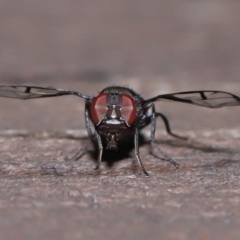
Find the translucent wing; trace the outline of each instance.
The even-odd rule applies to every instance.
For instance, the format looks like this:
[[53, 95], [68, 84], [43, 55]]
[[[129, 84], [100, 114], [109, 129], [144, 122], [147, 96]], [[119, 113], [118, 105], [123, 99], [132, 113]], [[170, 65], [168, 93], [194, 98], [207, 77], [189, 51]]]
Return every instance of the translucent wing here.
[[57, 89], [50, 87], [48, 87], [26, 86], [17, 85], [13, 86], [0, 86], [0, 97], [14, 98], [21, 99], [30, 99], [39, 98], [52, 97], [66, 95], [75, 95], [85, 99], [88, 100], [92, 99], [92, 97], [82, 94], [78, 92], [67, 90]]
[[208, 91], [196, 91], [180, 92], [176, 93], [159, 95], [150, 99], [144, 101], [144, 103], [154, 102], [156, 101], [167, 100], [181, 102], [210, 108], [220, 108], [226, 106], [236, 106], [240, 105], [240, 97], [237, 96], [231, 93], [220, 91], [212, 91], [206, 90]]

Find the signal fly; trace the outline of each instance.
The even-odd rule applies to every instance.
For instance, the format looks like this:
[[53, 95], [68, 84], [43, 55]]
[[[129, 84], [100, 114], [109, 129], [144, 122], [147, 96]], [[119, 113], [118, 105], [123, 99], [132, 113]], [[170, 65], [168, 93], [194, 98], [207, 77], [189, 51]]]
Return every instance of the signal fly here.
[[[125, 87], [116, 86], [104, 88], [98, 95], [94, 97], [83, 94], [79, 92], [48, 87], [15, 85], [11, 86], [0, 86], [0, 97], [14, 98], [19, 99], [30, 99], [52, 97], [67, 95], [74, 95], [85, 100], [85, 122], [88, 135], [90, 140], [95, 136], [98, 146], [98, 157], [96, 169], [99, 169], [102, 159], [102, 154], [105, 149], [109, 149], [118, 150], [118, 141], [123, 137], [129, 135], [133, 135], [135, 151], [135, 156], [143, 173], [147, 176], [149, 176], [142, 162], [139, 152], [139, 136], [141, 129], [151, 124], [150, 137], [150, 141], [153, 147], [157, 147], [157, 150], [166, 158], [164, 159], [178, 168], [178, 163], [172, 159], [155, 144], [156, 117], [162, 118], [166, 128], [167, 133], [178, 138], [184, 138], [172, 132], [168, 120], [164, 114], [155, 111], [155, 102], [164, 100], [180, 102], [210, 108], [219, 108], [227, 106], [236, 106], [240, 105], [240, 98], [232, 93], [208, 90], [204, 91], [189, 91], [158, 95], [149, 99], [145, 99], [139, 94], [129, 88]], [[69, 160], [75, 160], [81, 157], [82, 151], [81, 149]], [[107, 142], [106, 146], [103, 146], [103, 138]], [[96, 131], [92, 131], [91, 123]]]

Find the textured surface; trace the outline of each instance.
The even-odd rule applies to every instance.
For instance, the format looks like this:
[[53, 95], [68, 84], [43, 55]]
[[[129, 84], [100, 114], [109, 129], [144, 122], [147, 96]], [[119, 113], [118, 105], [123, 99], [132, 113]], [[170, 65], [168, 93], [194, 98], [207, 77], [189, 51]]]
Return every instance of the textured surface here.
[[[86, 134], [84, 120], [84, 103], [82, 99], [70, 96], [56, 98], [25, 101], [9, 99], [0, 99], [0, 225], [1, 239], [90, 239], [94, 238], [109, 239], [199, 239], [204, 240], [239, 239], [240, 206], [240, 107], [232, 107], [214, 110], [185, 105], [180, 103], [157, 103], [157, 109], [169, 117], [173, 131], [182, 135], [189, 136], [190, 140], [186, 141], [177, 140], [166, 135], [163, 124], [158, 120], [156, 137], [158, 145], [181, 165], [177, 171], [173, 166], [150, 155], [148, 145], [143, 143], [139, 149], [144, 163], [151, 176], [147, 178], [139, 174], [139, 169], [135, 162], [133, 151], [130, 146], [123, 159], [119, 159], [118, 155], [106, 156], [100, 173], [94, 170], [95, 160], [94, 146], [89, 146], [90, 153], [75, 162], [66, 162], [64, 157], [69, 156], [85, 143]], [[147, 98], [158, 94], [189, 90], [214, 89], [232, 92], [240, 96], [240, 86], [239, 75], [240, 55], [239, 48], [240, 34], [239, 3], [235, 1], [205, 1], [201, 2], [179, 1], [133, 1], [129, 2], [117, 1], [37, 1], [33, 3], [23, 0], [20, 4], [14, 0], [0, 2], [0, 68], [1, 84], [30, 84], [76, 90], [91, 95], [96, 95], [98, 91], [107, 86], [120, 84], [132, 88]], [[143, 133], [147, 140], [149, 128]]]

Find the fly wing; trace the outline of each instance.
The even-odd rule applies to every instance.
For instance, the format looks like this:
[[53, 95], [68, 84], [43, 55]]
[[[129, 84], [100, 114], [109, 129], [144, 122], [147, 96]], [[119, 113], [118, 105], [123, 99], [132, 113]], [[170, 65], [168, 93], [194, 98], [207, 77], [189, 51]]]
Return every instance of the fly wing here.
[[220, 108], [226, 106], [236, 106], [240, 105], [240, 97], [237, 96], [231, 93], [220, 91], [212, 91], [209, 90], [205, 91], [196, 91], [180, 92], [176, 93], [159, 95], [153, 98], [143, 101], [147, 103], [164, 100], [174, 101], [186, 103], [210, 108]]
[[75, 95], [85, 99], [88, 100], [92, 99], [92, 97], [82, 94], [78, 92], [67, 90], [57, 89], [50, 87], [46, 87], [28, 86], [18, 85], [15, 85], [11, 86], [0, 86], [0, 97], [14, 98], [19, 99], [30, 99], [39, 98], [52, 97], [66, 95]]

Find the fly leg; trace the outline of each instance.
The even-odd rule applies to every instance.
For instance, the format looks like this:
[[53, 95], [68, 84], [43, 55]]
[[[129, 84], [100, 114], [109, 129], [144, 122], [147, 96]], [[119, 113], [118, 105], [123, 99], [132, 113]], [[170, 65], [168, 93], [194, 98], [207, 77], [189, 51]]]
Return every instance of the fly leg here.
[[166, 126], [167, 131], [172, 135], [182, 138], [182, 137], [176, 135], [171, 133], [171, 132], [167, 118], [163, 115], [159, 113], [155, 113], [155, 108], [153, 104], [152, 108], [153, 108], [151, 120], [151, 132], [150, 139], [152, 147], [152, 148], [156, 148], [158, 152], [162, 154], [165, 158], [163, 160], [170, 162], [172, 164], [177, 168], [179, 167], [179, 164], [170, 157], [169, 158], [168, 154], [163, 151], [156, 145], [155, 140], [156, 121], [156, 117], [159, 116], [161, 116], [164, 121], [164, 122]]
[[96, 170], [100, 168], [100, 165], [102, 161], [102, 157], [103, 149], [101, 137], [98, 133], [97, 130], [95, 134], [96, 136], [99, 150], [97, 163], [96, 168]]
[[162, 160], [170, 162], [172, 164], [177, 168], [179, 168], [179, 163], [178, 163], [170, 157], [169, 158], [168, 154], [159, 148], [154, 141], [152, 142], [151, 143], [153, 148], [156, 148], [159, 153], [160, 153], [164, 156], [164, 160], [163, 158]]
[[91, 140], [91, 138], [88, 138], [85, 143], [84, 146], [79, 149], [72, 157], [68, 158], [66, 156], [66, 161], [76, 161], [80, 158], [87, 152], [87, 148], [89, 143]]
[[149, 176], [148, 172], [145, 169], [139, 154], [139, 131], [136, 127], [134, 136], [135, 150], [135, 155], [137, 159], [143, 173], [147, 176]]
[[169, 122], [166, 116], [161, 113], [155, 113], [155, 118], [160, 117], [161, 117], [165, 125], [167, 133], [172, 136], [178, 138], [182, 139], [187, 140], [187, 137], [180, 136], [176, 134], [172, 133]]

